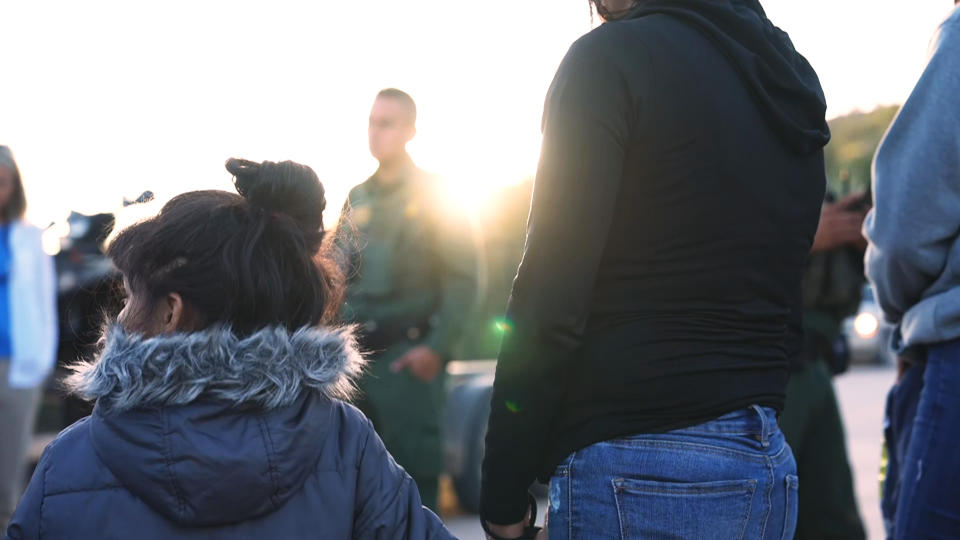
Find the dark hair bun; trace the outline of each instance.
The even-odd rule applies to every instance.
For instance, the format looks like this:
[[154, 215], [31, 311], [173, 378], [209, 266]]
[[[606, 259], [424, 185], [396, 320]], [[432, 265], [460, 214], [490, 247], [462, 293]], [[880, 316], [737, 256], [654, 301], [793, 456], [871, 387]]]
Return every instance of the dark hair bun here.
[[234, 183], [239, 194], [244, 197], [252, 208], [270, 217], [282, 214], [291, 217], [312, 243], [319, 244], [323, 231], [322, 214], [326, 206], [325, 191], [315, 172], [309, 167], [292, 161], [276, 162], [266, 161], [259, 163], [241, 159], [231, 158], [226, 161], [225, 167], [234, 177]]
[[[325, 202], [323, 188], [311, 168], [291, 162], [277, 163], [230, 159], [225, 168], [234, 175], [238, 194], [220, 190], [191, 191], [172, 198], [156, 215], [119, 232], [107, 248], [107, 255], [125, 277], [131, 289], [155, 302], [170, 292], [179, 293], [190, 310], [180, 330], [195, 331], [217, 324], [229, 325], [238, 336], [247, 336], [262, 328], [282, 326], [292, 331], [335, 320], [340, 309], [344, 280], [335, 260], [322, 246], [324, 237], [322, 214]], [[141, 314], [131, 320], [135, 327]]]

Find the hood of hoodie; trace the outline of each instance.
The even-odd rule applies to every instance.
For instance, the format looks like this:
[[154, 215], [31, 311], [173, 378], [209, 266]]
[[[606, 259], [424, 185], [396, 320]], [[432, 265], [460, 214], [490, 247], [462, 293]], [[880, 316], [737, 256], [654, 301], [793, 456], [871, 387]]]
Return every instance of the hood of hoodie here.
[[788, 35], [771, 23], [757, 0], [639, 0], [634, 8], [620, 20], [637, 18], [653, 14], [665, 14], [681, 20], [695, 28], [713, 42], [728, 59], [746, 85], [767, 121], [783, 141], [798, 154], [804, 155], [823, 148], [831, 137], [825, 117], [826, 100], [817, 75], [806, 59], [796, 51]]
[[78, 395], [98, 401], [89, 423], [96, 453], [124, 487], [165, 517], [185, 527], [217, 526], [243, 521], [275, 511], [300, 490], [318, 461], [321, 444], [328, 434], [333, 409], [323, 403], [348, 396], [364, 365], [350, 330], [302, 329], [292, 333], [282, 328], [268, 328], [241, 339], [225, 328], [143, 339], [115, 327], [108, 332], [104, 350], [98, 361], [78, 366], [67, 384]]

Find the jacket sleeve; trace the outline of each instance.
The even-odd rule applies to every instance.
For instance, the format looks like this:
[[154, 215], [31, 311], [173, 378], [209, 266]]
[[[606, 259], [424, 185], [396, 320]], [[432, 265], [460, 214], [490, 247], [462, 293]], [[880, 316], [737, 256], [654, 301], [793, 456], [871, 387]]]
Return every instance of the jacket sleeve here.
[[636, 112], [634, 100], [621, 70], [600, 50], [581, 40], [571, 48], [559, 69], [547, 97], [544, 115], [544, 139], [535, 184], [523, 257], [514, 284], [507, 312], [508, 325], [497, 366], [483, 469], [481, 516], [495, 525], [521, 522], [527, 507], [527, 489], [536, 476], [553, 419], [565, 392], [567, 371], [582, 342], [597, 275], [618, 198], [625, 154]]
[[11, 323], [13, 342], [13, 355], [9, 380], [11, 386], [21, 388], [36, 387], [44, 381], [55, 365], [58, 341], [58, 325], [56, 305], [57, 285], [53, 259], [42, 250], [42, 232], [35, 227], [19, 224], [16, 230], [15, 249], [20, 262], [16, 262], [17, 286], [11, 290], [11, 301], [18, 313]]
[[50, 370], [55, 366], [59, 341], [59, 329], [57, 307], [57, 294], [58, 286], [54, 259], [42, 250], [42, 239], [37, 250], [39, 259], [39, 267], [38, 271], [42, 284], [40, 288], [40, 301], [44, 309], [43, 313], [44, 329], [46, 333], [43, 344], [48, 348], [44, 353], [44, 358], [48, 360]]
[[874, 162], [873, 185], [875, 206], [865, 223], [864, 232], [870, 242], [866, 257], [866, 272], [876, 291], [879, 303], [889, 321], [897, 323], [910, 308], [923, 299], [925, 291], [941, 276], [960, 227], [960, 183], [956, 180], [960, 165], [960, 109], [955, 102], [960, 90], [960, 37], [955, 16], [942, 27], [925, 71], [885, 137]]
[[4, 535], [2, 540], [26, 540], [39, 539], [41, 526], [45, 479], [51, 447], [48, 447], [43, 453], [29, 484], [15, 511]]
[[427, 344], [446, 361], [452, 359], [454, 347], [462, 335], [464, 327], [477, 304], [478, 296], [478, 253], [481, 247], [476, 241], [475, 223], [463, 215], [452, 211], [438, 212], [435, 228], [435, 240], [432, 247], [433, 253], [439, 272], [442, 301], [435, 316], [436, 321], [426, 339]]
[[360, 458], [359, 466], [354, 539], [392, 539], [409, 540], [432, 539], [450, 539], [454, 538], [445, 528], [439, 518], [430, 510], [422, 506], [417, 486], [413, 480], [392, 458], [375, 432], [371, 423], [366, 420], [366, 438]]

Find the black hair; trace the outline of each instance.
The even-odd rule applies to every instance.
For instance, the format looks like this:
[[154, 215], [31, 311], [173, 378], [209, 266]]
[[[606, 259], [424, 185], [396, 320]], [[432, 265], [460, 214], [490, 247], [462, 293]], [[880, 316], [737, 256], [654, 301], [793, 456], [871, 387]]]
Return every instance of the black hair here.
[[192, 331], [215, 324], [230, 325], [238, 335], [248, 335], [267, 326], [281, 325], [291, 330], [330, 322], [336, 315], [342, 298], [342, 281], [340, 273], [325, 252], [322, 213], [326, 205], [324, 188], [311, 168], [291, 161], [258, 163], [230, 158], [225, 166], [233, 176], [238, 194], [221, 191], [196, 191], [179, 195], [166, 204], [156, 216], [122, 231], [109, 245], [107, 254], [124, 276], [134, 294], [147, 294], [152, 303], [170, 293], [178, 293], [184, 302]]
[[417, 118], [417, 107], [415, 102], [409, 94], [401, 90], [394, 88], [388, 88], [382, 90], [378, 93], [377, 98], [391, 98], [399, 101], [407, 109], [410, 125], [415, 125]]
[[5, 223], [17, 220], [22, 219], [26, 213], [27, 203], [25, 195], [25, 191], [19, 169], [9, 148], [5, 146], [0, 146], [0, 152], [6, 154], [6, 158], [0, 163], [0, 167], [6, 168], [11, 171], [14, 185], [13, 193], [8, 201], [0, 210], [0, 221]]
[[[591, 19], [594, 10], [604, 21], [612, 21], [622, 17], [628, 13], [632, 8], [632, 7], [625, 10], [615, 12], [608, 9], [603, 5], [602, 0], [589, 0], [591, 7]], [[635, 0], [631, 3], [634, 5], [638, 2]]]

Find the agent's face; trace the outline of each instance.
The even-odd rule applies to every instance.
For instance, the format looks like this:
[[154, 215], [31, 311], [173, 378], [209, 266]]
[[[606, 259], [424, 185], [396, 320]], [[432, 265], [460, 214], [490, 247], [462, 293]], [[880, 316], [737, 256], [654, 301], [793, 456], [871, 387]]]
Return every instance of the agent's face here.
[[371, 111], [368, 130], [369, 148], [374, 158], [381, 162], [394, 160], [404, 155], [406, 151], [406, 144], [413, 139], [416, 131], [410, 119], [409, 112], [399, 100], [389, 97], [381, 97], [376, 99]]

